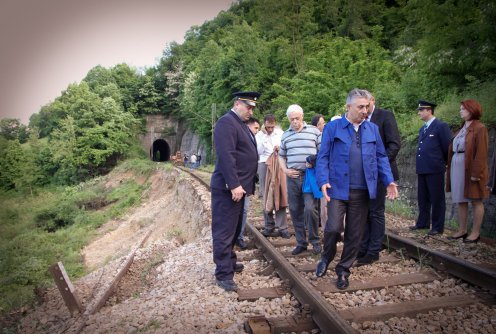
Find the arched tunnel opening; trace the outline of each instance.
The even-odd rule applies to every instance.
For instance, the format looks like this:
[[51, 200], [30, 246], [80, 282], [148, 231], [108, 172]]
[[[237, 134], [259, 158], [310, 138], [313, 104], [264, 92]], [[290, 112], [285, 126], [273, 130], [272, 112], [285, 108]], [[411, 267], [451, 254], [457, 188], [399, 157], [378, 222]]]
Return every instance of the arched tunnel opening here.
[[171, 152], [170, 153], [170, 148], [168, 144], [165, 140], [161, 139], [159, 139], [154, 141], [152, 146], [151, 149], [150, 155], [153, 161], [169, 161]]

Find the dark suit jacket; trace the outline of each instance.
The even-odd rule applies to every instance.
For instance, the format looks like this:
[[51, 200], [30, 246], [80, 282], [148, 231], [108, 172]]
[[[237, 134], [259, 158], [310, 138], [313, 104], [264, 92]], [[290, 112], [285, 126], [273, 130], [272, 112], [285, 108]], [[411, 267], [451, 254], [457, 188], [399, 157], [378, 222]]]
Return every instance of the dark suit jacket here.
[[211, 180], [211, 188], [230, 190], [242, 185], [247, 194], [253, 194], [255, 187], [255, 177], [258, 165], [258, 156], [255, 138], [251, 134], [249, 129], [232, 110], [219, 119], [216, 124], [214, 130], [214, 141], [217, 155], [215, 168]]
[[371, 117], [371, 121], [379, 127], [379, 132], [388, 156], [389, 161], [394, 179], [397, 180], [399, 179], [399, 175], [398, 168], [396, 162], [396, 157], [401, 147], [401, 142], [400, 135], [394, 114], [391, 111], [382, 109], [375, 107]]
[[432, 174], [443, 173], [446, 171], [446, 167], [448, 154], [448, 147], [450, 143], [452, 135], [449, 126], [436, 118], [430, 125], [424, 134], [423, 127], [419, 130], [418, 145], [416, 156], [416, 174]]

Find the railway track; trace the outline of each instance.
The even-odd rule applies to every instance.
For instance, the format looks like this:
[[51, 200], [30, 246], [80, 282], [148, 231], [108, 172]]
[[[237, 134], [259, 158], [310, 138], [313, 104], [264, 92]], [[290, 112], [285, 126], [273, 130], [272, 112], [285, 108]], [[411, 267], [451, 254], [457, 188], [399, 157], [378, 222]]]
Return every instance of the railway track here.
[[[353, 268], [349, 288], [345, 290], [336, 289], [332, 263], [327, 274], [321, 278], [315, 277], [314, 272], [320, 256], [307, 252], [292, 257], [291, 250], [296, 244], [295, 239], [265, 238], [260, 231], [263, 227], [262, 207], [259, 199], [253, 198], [246, 230], [249, 235], [249, 251], [238, 251], [240, 262], [260, 258], [266, 263], [265, 269], [255, 274], [263, 276], [276, 275], [283, 281], [283, 285], [270, 288], [238, 290], [238, 300], [255, 301], [261, 298], [267, 299], [283, 297], [289, 291], [300, 303], [300, 312], [293, 317], [275, 318], [256, 317], [246, 320], [245, 329], [251, 333], [275, 333], [298, 332], [332, 333], [381, 332], [385, 323], [394, 328], [395, 323], [411, 323], [412, 332], [418, 330], [415, 324], [417, 320], [427, 322], [433, 332], [469, 332], [490, 333], [496, 330], [495, 284], [496, 280], [496, 271], [469, 262], [451, 255], [436, 250], [388, 231], [384, 243], [386, 250], [382, 252], [380, 260], [372, 265]], [[476, 313], [481, 310], [485, 317], [472, 321], [469, 327], [463, 328], [451, 322], [449, 317], [467, 313]], [[208, 188], [208, 173], [181, 168]], [[340, 258], [339, 247], [336, 259]]]

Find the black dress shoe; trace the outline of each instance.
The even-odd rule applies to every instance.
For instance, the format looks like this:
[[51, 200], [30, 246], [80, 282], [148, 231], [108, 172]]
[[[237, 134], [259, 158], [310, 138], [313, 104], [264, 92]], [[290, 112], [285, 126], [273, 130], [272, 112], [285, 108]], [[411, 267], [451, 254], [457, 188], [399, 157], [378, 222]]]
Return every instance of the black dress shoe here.
[[426, 234], [430, 236], [441, 235], [443, 232], [438, 231], [434, 230], [431, 230]]
[[466, 238], [468, 235], [468, 233], [465, 233], [465, 234], [458, 236], [454, 237], [456, 236], [448, 236], [447, 239], [450, 240], [456, 240], [462, 238], [462, 239], [466, 239]]
[[236, 245], [242, 250], [248, 249], [247, 248], [247, 246], [243, 239], [239, 239], [236, 241]]
[[379, 259], [379, 256], [377, 255], [366, 254], [365, 256], [358, 258], [357, 259], [356, 266], [360, 266], [367, 265], [371, 264], [375, 262]]
[[463, 241], [463, 243], [470, 244], [474, 244], [478, 243], [480, 239], [480, 234], [476, 239], [472, 240], [472, 239], [465, 238]]
[[274, 228], [264, 228], [263, 232], [262, 230], [262, 235], [264, 235], [266, 237], [272, 236], [272, 235], [274, 232]]
[[413, 231], [418, 230], [424, 229], [428, 229], [430, 227], [419, 227], [415, 225], [411, 226], [408, 228]]
[[244, 269], [244, 265], [241, 263], [236, 263], [234, 267], [234, 272], [239, 273], [243, 271]]
[[349, 286], [349, 282], [347, 277], [343, 274], [339, 274], [341, 275], [338, 275], [338, 278], [336, 283], [336, 287], [341, 290], [345, 289]]
[[233, 280], [216, 280], [216, 284], [223, 289], [227, 291], [236, 291], [238, 288], [236, 284]]
[[292, 254], [293, 255], [297, 255], [307, 250], [307, 247], [299, 246], [297, 246], [297, 247], [293, 249]]
[[315, 275], [318, 277], [320, 277], [324, 276], [328, 268], [329, 262], [326, 261], [322, 259], [318, 262], [316, 269]]

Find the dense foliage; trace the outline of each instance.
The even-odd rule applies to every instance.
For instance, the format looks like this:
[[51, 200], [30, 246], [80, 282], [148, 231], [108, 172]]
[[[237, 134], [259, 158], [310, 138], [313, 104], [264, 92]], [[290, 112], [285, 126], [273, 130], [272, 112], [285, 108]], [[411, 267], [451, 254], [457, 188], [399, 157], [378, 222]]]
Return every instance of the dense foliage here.
[[403, 137], [413, 141], [419, 125], [415, 111], [416, 102], [419, 98], [435, 101], [440, 105], [438, 116], [447, 120], [454, 126], [459, 122], [457, 110], [459, 101], [470, 97], [480, 99], [485, 110], [483, 121], [490, 126], [496, 126], [496, 112], [492, 108], [496, 101], [496, 73], [495, 24], [496, 4], [493, 0], [442, 1], [420, 0], [373, 1], [297, 0], [249, 0], [235, 2], [228, 11], [222, 11], [216, 18], [188, 31], [183, 44], [172, 43], [167, 46], [158, 64], [142, 73], [122, 63], [109, 69], [98, 66], [91, 69], [81, 83], [71, 85], [57, 98], [31, 117], [28, 128], [13, 118], [0, 120], [0, 188], [26, 191], [47, 183], [72, 184], [107, 171], [129, 152], [135, 143], [143, 115], [159, 113], [182, 119], [209, 145], [213, 123], [231, 106], [233, 92], [239, 90], [257, 90], [263, 93], [256, 116], [274, 113], [286, 127], [285, 109], [289, 104], [298, 103], [305, 109], [307, 121], [317, 112], [329, 117], [343, 113], [346, 93], [354, 87], [366, 88], [375, 94], [379, 106], [393, 110], [397, 116]]
[[[83, 207], [87, 201], [110, 200], [106, 195], [64, 193], [63, 197], [47, 195], [44, 202], [37, 202], [48, 187], [77, 184], [86, 179], [107, 173], [123, 158], [144, 155], [136, 139], [142, 128], [144, 114], [161, 114], [181, 119], [210, 146], [213, 123], [232, 105], [232, 93], [239, 90], [256, 90], [263, 93], [255, 116], [261, 118], [268, 113], [274, 113], [285, 128], [288, 124], [284, 113], [288, 105], [296, 102], [304, 108], [307, 122], [317, 112], [329, 117], [343, 113], [347, 91], [356, 87], [368, 89], [375, 95], [378, 106], [394, 110], [404, 141], [415, 141], [420, 124], [415, 109], [418, 99], [436, 101], [439, 106], [435, 114], [455, 127], [460, 123], [458, 111], [460, 101], [467, 98], [477, 98], [484, 107], [483, 123], [491, 127], [496, 127], [496, 40], [496, 3], [491, 0], [245, 0], [235, 3], [212, 20], [190, 28], [182, 44], [174, 43], [167, 45], [159, 62], [142, 72], [123, 64], [108, 68], [94, 66], [80, 83], [70, 84], [62, 94], [31, 117], [28, 127], [15, 119], [0, 119], [0, 233], [15, 241], [4, 243], [2, 252], [12, 246], [14, 251], [36, 244], [55, 244], [61, 239], [71, 239], [75, 229], [83, 228], [87, 222]], [[41, 270], [62, 253], [55, 247], [48, 252], [50, 259], [26, 256], [23, 272], [8, 278], [3, 284], [34, 286], [40, 281]], [[39, 207], [20, 232], [12, 227], [27, 208], [7, 202], [10, 195], [18, 199], [25, 195], [26, 203]], [[79, 248], [83, 239], [70, 247]]]

